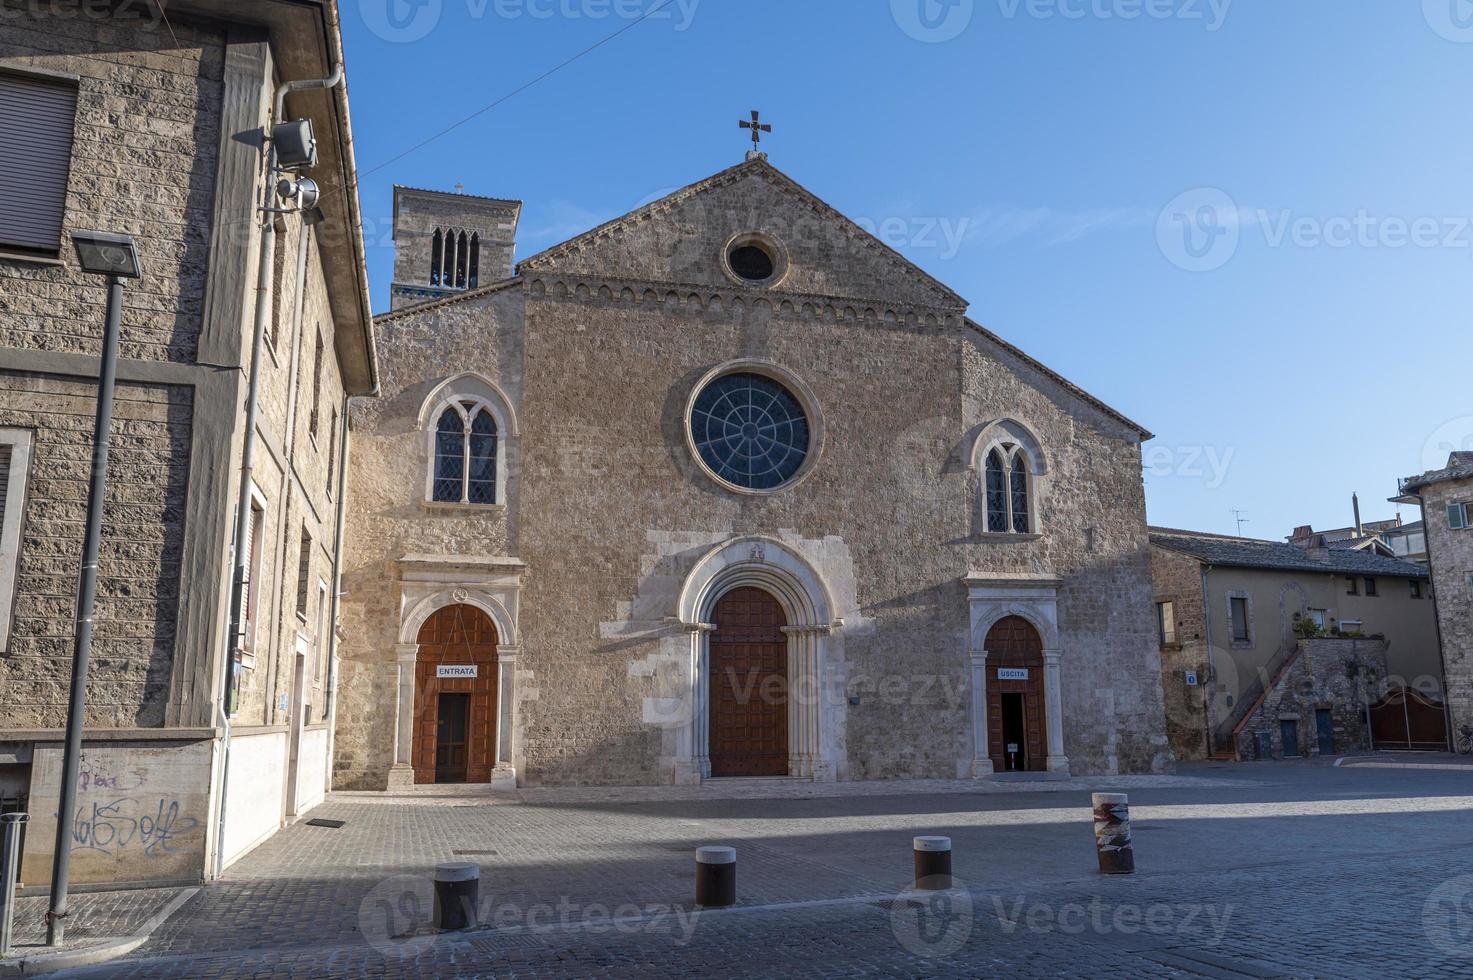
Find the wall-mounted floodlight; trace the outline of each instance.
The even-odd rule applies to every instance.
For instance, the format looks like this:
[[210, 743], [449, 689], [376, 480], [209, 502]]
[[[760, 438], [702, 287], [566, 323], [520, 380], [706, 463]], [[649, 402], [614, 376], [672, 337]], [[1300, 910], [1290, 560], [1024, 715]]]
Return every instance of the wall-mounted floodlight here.
[[310, 119], [301, 119], [281, 123], [273, 127], [271, 137], [276, 159], [276, 166], [285, 170], [312, 169], [318, 163], [317, 144]]
[[81, 267], [85, 272], [126, 278], [140, 278], [141, 272], [135, 241], [130, 235], [91, 231], [74, 231], [71, 235]]
[[278, 182], [276, 190], [279, 197], [292, 203], [296, 209], [305, 211], [315, 207], [320, 197], [320, 191], [316, 182], [310, 178], [300, 177], [293, 179], [283, 179]]

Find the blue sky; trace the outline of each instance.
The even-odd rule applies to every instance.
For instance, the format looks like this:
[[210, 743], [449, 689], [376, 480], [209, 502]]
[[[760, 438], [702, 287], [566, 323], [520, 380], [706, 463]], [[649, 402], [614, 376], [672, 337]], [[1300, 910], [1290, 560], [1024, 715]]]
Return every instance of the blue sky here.
[[[525, 200], [518, 252], [522, 257], [738, 161], [747, 147], [735, 121], [757, 107], [776, 129], [764, 145], [775, 164], [972, 301], [972, 316], [1157, 434], [1145, 447], [1149, 518], [1153, 523], [1230, 533], [1235, 507], [1246, 512], [1245, 534], [1277, 538], [1303, 522], [1326, 528], [1350, 523], [1350, 492], [1359, 490], [1366, 519], [1392, 516], [1395, 481], [1473, 443], [1473, 224], [1473, 4], [1463, 0], [673, 0], [655, 17], [634, 21], [661, 0], [344, 0], [348, 72], [375, 307], [385, 309], [392, 267], [391, 188], [394, 182]], [[501, 104], [398, 160], [391, 159], [626, 26], [625, 32]]]

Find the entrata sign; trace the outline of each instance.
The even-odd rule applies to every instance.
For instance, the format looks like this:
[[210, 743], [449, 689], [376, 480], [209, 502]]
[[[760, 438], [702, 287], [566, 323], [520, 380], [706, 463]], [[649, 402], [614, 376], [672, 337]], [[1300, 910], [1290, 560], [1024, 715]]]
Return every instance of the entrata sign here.
[[478, 665], [437, 665], [437, 679], [478, 678]]
[[998, 680], [1003, 681], [1025, 681], [1029, 679], [1029, 670], [1026, 668], [998, 668], [997, 675]]

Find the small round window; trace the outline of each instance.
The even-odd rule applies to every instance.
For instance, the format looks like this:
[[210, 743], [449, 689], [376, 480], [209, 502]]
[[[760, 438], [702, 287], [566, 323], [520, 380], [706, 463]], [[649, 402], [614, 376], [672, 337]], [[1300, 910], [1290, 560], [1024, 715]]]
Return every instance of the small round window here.
[[786, 484], [798, 474], [809, 454], [811, 437], [809, 419], [799, 401], [784, 385], [765, 375], [743, 372], [723, 375], [709, 382], [694, 398], [690, 419], [692, 441], [701, 459], [717, 478], [745, 490], [771, 490]]
[[771, 278], [775, 271], [775, 264], [772, 255], [760, 245], [748, 243], [736, 246], [730, 252], [728, 258], [732, 271], [740, 278], [750, 282], [763, 282]]

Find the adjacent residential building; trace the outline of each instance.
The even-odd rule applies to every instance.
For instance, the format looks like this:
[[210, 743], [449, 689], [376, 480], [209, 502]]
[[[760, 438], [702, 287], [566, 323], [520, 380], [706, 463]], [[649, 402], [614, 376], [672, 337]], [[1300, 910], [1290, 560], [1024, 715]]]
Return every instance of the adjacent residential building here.
[[1404, 687], [1441, 706], [1442, 678], [1435, 616], [1425, 568], [1388, 556], [1376, 548], [1316, 547], [1155, 527], [1150, 533], [1158, 641], [1163, 653], [1163, 686], [1171, 744], [1178, 757], [1300, 755], [1369, 746], [1373, 734], [1366, 726], [1366, 711]]
[[1473, 451], [1452, 452], [1444, 468], [1401, 480], [1397, 501], [1418, 502], [1423, 511], [1430, 572], [1436, 588], [1436, 604], [1444, 654], [1449, 706], [1454, 733], [1473, 724]]
[[[334, 571], [338, 546], [347, 396], [374, 388], [375, 366], [344, 88], [286, 94], [285, 117], [312, 120], [317, 140], [320, 212], [278, 214], [269, 236], [276, 258], [258, 282], [267, 179], [262, 137], [282, 82], [332, 77], [343, 61], [335, 3], [310, 0], [189, 0], [90, 8], [3, 0], [0, 12], [0, 287], [0, 797], [32, 814], [20, 877], [27, 888], [46, 885], [52, 858], [104, 309], [104, 281], [80, 271], [68, 235], [79, 228], [131, 234], [141, 255], [142, 275], [125, 290], [78, 809], [70, 814], [73, 881], [82, 884], [198, 883], [322, 799], [328, 778], [332, 684]], [[227, 638], [237, 505], [246, 439], [255, 443], [241, 636]], [[245, 431], [259, 285], [264, 287], [256, 430]]]
[[1086, 773], [1163, 771], [1171, 765], [1163, 724], [1141, 472], [1142, 428], [966, 317], [967, 302], [757, 155], [513, 266], [517, 201], [397, 188], [394, 310], [376, 319], [384, 376], [381, 399], [355, 402], [336, 786], [371, 789], [430, 782], [664, 784], [747, 776], [827, 780], [986, 776], [1008, 770]]

